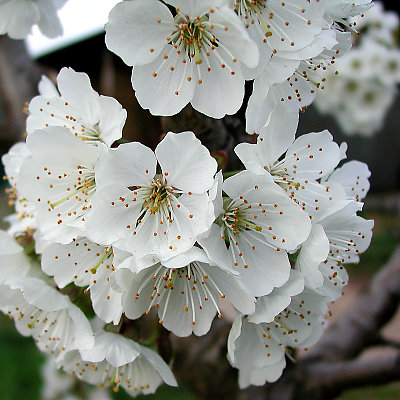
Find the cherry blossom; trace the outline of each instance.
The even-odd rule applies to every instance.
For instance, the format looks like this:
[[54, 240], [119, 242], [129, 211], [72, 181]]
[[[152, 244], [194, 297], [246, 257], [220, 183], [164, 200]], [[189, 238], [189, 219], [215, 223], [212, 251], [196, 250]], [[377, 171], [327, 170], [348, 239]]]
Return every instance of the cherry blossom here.
[[21, 166], [24, 161], [30, 154], [30, 152], [25, 142], [18, 142], [12, 146], [8, 152], [2, 158], [6, 176], [11, 187], [5, 190], [9, 197], [9, 205], [15, 205], [15, 213], [12, 214], [6, 217], [6, 220], [10, 225], [8, 233], [13, 234], [28, 231], [32, 231], [37, 228], [36, 216], [37, 212], [35, 204], [20, 196], [16, 187]]
[[[256, 144], [242, 143], [236, 146], [235, 151], [248, 170], [254, 173], [268, 176], [274, 182], [281, 186], [292, 199], [305, 211], [309, 214], [311, 218], [320, 214], [325, 210], [325, 206], [333, 200], [333, 185], [321, 185], [318, 180], [331, 173], [340, 161], [340, 153], [339, 146], [332, 141], [332, 135], [327, 131], [302, 135], [295, 140], [295, 135], [298, 122], [298, 113], [294, 111], [288, 112], [283, 105], [277, 105], [267, 124], [261, 130]], [[286, 119], [281, 118], [282, 112], [286, 112]], [[342, 189], [338, 186], [337, 190]]]
[[0, 283], [1, 283], [7, 279], [13, 277], [21, 277], [26, 276], [30, 272], [31, 266], [31, 262], [30, 258], [26, 255], [22, 246], [9, 234], [5, 232], [0, 230], [0, 254], [1, 258], [0, 263], [0, 272], [1, 270]]
[[75, 72], [72, 68], [63, 67], [57, 77], [58, 90], [44, 75], [39, 85], [40, 95], [35, 97], [30, 101], [28, 109], [29, 113], [27, 120], [27, 132], [30, 133], [36, 130], [50, 126], [58, 126], [67, 127], [77, 137], [90, 143], [102, 142], [109, 146], [122, 137], [122, 129], [126, 120], [127, 114], [118, 101], [110, 97], [99, 95], [92, 87], [87, 74]]
[[[272, 322], [251, 323], [251, 318], [257, 318], [257, 311], [253, 316], [249, 317], [238, 315], [234, 322], [228, 338], [228, 358], [232, 366], [239, 369], [239, 387], [244, 388], [253, 385], [263, 385], [267, 382], [274, 382], [280, 377], [286, 364], [285, 355], [292, 360], [290, 348], [306, 348], [317, 342], [323, 333], [326, 322], [324, 316], [327, 312], [327, 305], [322, 296], [307, 289], [291, 299], [290, 304], [274, 317]], [[288, 295], [290, 291], [288, 286]]]
[[[126, 316], [132, 319], [138, 318], [144, 313], [148, 314], [153, 306], [157, 309], [160, 324], [178, 336], [187, 336], [193, 333], [199, 336], [207, 333], [216, 314], [222, 319], [219, 303], [221, 298], [225, 298], [243, 313], [253, 313], [255, 299], [242, 286], [235, 275], [215, 265], [210, 265], [210, 261], [202, 250], [196, 247], [183, 254], [143, 270], [135, 274], [125, 271], [119, 276], [119, 282], [127, 291], [123, 307]], [[131, 266], [130, 270], [134, 270], [134, 266]]]
[[260, 55], [260, 61], [257, 68], [251, 69], [246, 67], [244, 68], [246, 79], [250, 79], [257, 78], [263, 71], [269, 62], [275, 58], [287, 53], [294, 54], [300, 50], [309, 49], [312, 45], [321, 31], [323, 26], [322, 13], [319, 8], [315, 7], [315, 3], [311, 3], [305, 0], [291, 0], [283, 2], [276, 0], [259, 0], [255, 1], [241, 0], [230, 0], [241, 19], [250, 36], [258, 44]]
[[87, 287], [86, 291], [90, 291], [90, 296], [93, 308], [96, 314], [107, 323], [112, 321], [115, 325], [119, 323], [122, 312], [122, 301], [123, 293], [116, 282], [115, 276], [116, 264], [121, 261], [114, 261], [115, 257], [115, 251], [111, 246], [107, 247], [98, 245], [84, 238], [74, 239], [70, 244], [65, 244], [51, 243], [44, 251], [42, 257], [42, 270], [49, 275], [53, 276], [59, 288], [63, 288], [71, 282], [78, 286]]
[[96, 188], [94, 169], [101, 151], [106, 150], [102, 147], [92, 146], [73, 136], [67, 128], [61, 127], [49, 127], [44, 129], [34, 131], [27, 137], [27, 146], [31, 154], [24, 161], [21, 167], [17, 185], [18, 192], [29, 201], [35, 203], [37, 210], [37, 223], [43, 239], [50, 240], [60, 243], [69, 243], [73, 238], [82, 235], [87, 215], [91, 208], [91, 198]]
[[[372, 235], [372, 228], [374, 224], [372, 220], [367, 220], [355, 214], [360, 210], [360, 203], [352, 201], [347, 201], [343, 202], [338, 202], [330, 208], [325, 217], [315, 225], [315, 229], [323, 230], [329, 243], [329, 251], [326, 252], [326, 239], [323, 238], [322, 232], [318, 235], [310, 236], [309, 240], [301, 250], [295, 267], [304, 274], [307, 287], [315, 288], [315, 291], [325, 296], [331, 301], [336, 300], [341, 294], [342, 289], [348, 282], [348, 275], [346, 269], [342, 264], [351, 263], [357, 263], [359, 260], [359, 255], [369, 247]], [[326, 255], [326, 259], [317, 264], [323, 258], [324, 252]], [[311, 250], [318, 248], [318, 251]]]
[[349, 200], [354, 200], [358, 202], [364, 199], [368, 192], [370, 187], [369, 178], [371, 174], [366, 164], [355, 160], [344, 163], [341, 167], [335, 169], [330, 176], [326, 179], [326, 183], [339, 183], [344, 189]]
[[90, 349], [86, 350], [68, 352], [64, 359], [59, 362], [58, 366], [62, 367], [65, 371], [72, 374], [78, 378], [92, 384], [97, 384], [101, 386], [113, 386], [114, 391], [118, 391], [119, 387], [123, 387], [130, 395], [135, 396], [141, 393], [145, 394], [154, 393], [158, 386], [163, 382], [173, 386], [177, 386], [176, 381], [166, 363], [155, 352], [140, 345], [120, 335], [106, 332], [100, 332], [96, 334], [94, 346]]
[[26, 278], [15, 277], [2, 282], [0, 293], [0, 308], [2, 312], [11, 316], [14, 320], [18, 331], [25, 336], [33, 336], [37, 345], [42, 351], [57, 355], [60, 360], [69, 350], [89, 348], [93, 345], [93, 334], [89, 323], [84, 313], [70, 301], [68, 297], [63, 295], [40, 279], [24, 277]]
[[258, 62], [258, 47], [249, 37], [239, 18], [230, 8], [227, 0], [192, 0], [188, 1], [172, 0], [164, 2], [176, 8], [173, 16], [168, 7], [157, 0], [132, 0], [118, 3], [111, 11], [106, 29], [106, 44], [109, 49], [121, 57], [127, 65], [133, 66], [132, 83], [137, 98], [141, 106], [156, 115], [174, 115], [190, 102], [195, 109], [214, 118], [220, 118], [227, 114], [234, 114], [241, 106], [244, 93], [244, 79], [241, 67], [242, 63], [254, 68]]
[[338, 58], [347, 53], [351, 49], [350, 34], [346, 32], [335, 31], [330, 29], [324, 29], [311, 45], [296, 52], [281, 52], [279, 56], [273, 57], [261, 75], [254, 80], [253, 91], [248, 103], [246, 113], [246, 129], [248, 133], [258, 132], [266, 123], [276, 104], [285, 104], [289, 109], [298, 111], [303, 110], [313, 102], [319, 89], [324, 89], [326, 77], [323, 71], [330, 70], [335, 73], [333, 66]]
[[113, 244], [117, 247], [130, 252], [139, 259], [153, 254], [161, 260], [166, 260], [191, 248], [200, 234], [208, 230], [214, 219], [213, 207], [207, 191], [212, 187], [217, 166], [216, 162], [192, 132], [185, 132], [177, 134], [169, 132], [156, 148], [155, 153], [144, 145], [135, 142], [124, 144], [104, 154], [96, 168], [96, 193], [92, 200], [93, 210], [87, 225], [88, 237], [96, 243], [107, 245]]
[[243, 171], [224, 181], [222, 189], [229, 197], [222, 199], [217, 197], [216, 201], [220, 203], [215, 209], [219, 211], [215, 222], [208, 233], [203, 235], [199, 240], [200, 245], [204, 248], [210, 259], [220, 265], [238, 272], [246, 289], [255, 296], [260, 296], [270, 293], [274, 287], [279, 287], [288, 281], [291, 267], [288, 258], [287, 251], [291, 251], [307, 239], [311, 228], [309, 217], [287, 196], [284, 190], [269, 180], [266, 176], [253, 174], [249, 171]]

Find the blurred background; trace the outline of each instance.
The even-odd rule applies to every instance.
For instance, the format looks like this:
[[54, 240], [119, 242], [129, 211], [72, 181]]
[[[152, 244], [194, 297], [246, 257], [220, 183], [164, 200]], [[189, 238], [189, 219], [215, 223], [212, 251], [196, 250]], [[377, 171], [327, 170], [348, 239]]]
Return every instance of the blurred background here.
[[[13, 143], [23, 139], [26, 115], [24, 111], [26, 103], [37, 94], [37, 85], [43, 73], [54, 80], [59, 70], [65, 66], [71, 67], [76, 71], [88, 73], [95, 90], [104, 95], [115, 97], [129, 113], [124, 130], [124, 138], [129, 141], [136, 140], [154, 148], [165, 129], [165, 122], [142, 110], [136, 102], [130, 82], [131, 69], [105, 48], [103, 27], [107, 19], [108, 13], [117, 0], [69, 0], [60, 13], [65, 33], [62, 38], [50, 40], [43, 37], [37, 29], [26, 41], [15, 41], [0, 35], [0, 153], [5, 154]], [[339, 318], [368, 283], [372, 277], [389, 258], [400, 241], [400, 97], [397, 88], [400, 78], [400, 74], [392, 79], [391, 86], [387, 82], [360, 97], [354, 96], [354, 100], [361, 108], [370, 107], [369, 116], [374, 110], [385, 113], [372, 131], [359, 124], [349, 128], [349, 119], [346, 125], [338, 114], [345, 106], [344, 98], [355, 90], [354, 82], [339, 90], [339, 100], [325, 99], [325, 105], [311, 106], [301, 115], [299, 134], [327, 129], [332, 133], [337, 143], [348, 142], [348, 160], [358, 160], [367, 163], [371, 172], [371, 188], [362, 213], [364, 218], [375, 220], [374, 236], [369, 250], [362, 255], [359, 265], [349, 266], [350, 282], [345, 289], [345, 295], [331, 307], [331, 321]], [[27, 400], [51, 399], [56, 400], [63, 398], [55, 392], [44, 393], [43, 374], [46, 363], [45, 357], [37, 350], [31, 338], [25, 338], [16, 332], [13, 322], [0, 314], [0, 400], [13, 400], [20, 398]], [[400, 381], [377, 387], [366, 387], [345, 392], [338, 399], [391, 400], [400, 399]], [[154, 396], [146, 396], [147, 399], [195, 399], [194, 395], [184, 388], [174, 389], [163, 385]], [[385, 337], [400, 344], [400, 314], [398, 313], [383, 330]], [[1, 229], [7, 229], [6, 224], [2, 222], [2, 218], [13, 211], [7, 204], [7, 197], [2, 189], [2, 199], [0, 203]], [[392, 48], [398, 48], [398, 23], [391, 31]], [[81, 383], [63, 382], [77, 393], [86, 390]], [[369, 65], [374, 73], [372, 79], [378, 80], [386, 74]], [[237, 124], [243, 123], [245, 107], [239, 112]], [[397, 12], [389, 2], [382, 2], [387, 11]], [[123, 393], [112, 393], [114, 399], [130, 398]], [[393, 94], [389, 103], [385, 97], [385, 90], [391, 90]], [[362, 89], [369, 83], [365, 80], [357, 83]], [[101, 394], [93, 392], [93, 399], [101, 400]], [[391, 350], [378, 348], [373, 351], [383, 352]], [[55, 375], [47, 379], [58, 383]], [[350, 116], [359, 113], [356, 109], [350, 112]], [[360, 60], [368, 59], [365, 55], [360, 54]], [[332, 104], [338, 105], [336, 114]], [[376, 25], [387, 20], [377, 20]], [[370, 350], [363, 357], [370, 357]], [[398, 18], [391, 14], [390, 20]], [[396, 68], [400, 68], [400, 57]], [[231, 165], [238, 164], [233, 159]], [[368, 122], [367, 127], [374, 123]]]

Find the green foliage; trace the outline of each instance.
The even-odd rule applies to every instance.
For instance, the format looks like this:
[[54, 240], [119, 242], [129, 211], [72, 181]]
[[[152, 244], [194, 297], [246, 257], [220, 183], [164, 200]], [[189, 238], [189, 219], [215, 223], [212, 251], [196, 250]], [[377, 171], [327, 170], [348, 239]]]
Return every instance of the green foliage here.
[[392, 384], [376, 387], [378, 386], [371, 386], [363, 388], [358, 389], [350, 390], [341, 395], [337, 400], [398, 400], [400, 397], [400, 383], [392, 383]]
[[[189, 392], [181, 387], [177, 388], [171, 387], [166, 385], [162, 385], [156, 392], [155, 394], [151, 395], [140, 395], [134, 398], [137, 400], [195, 400], [195, 397]], [[119, 392], [114, 394], [113, 397], [116, 400], [131, 400], [133, 399], [122, 390]]]
[[0, 314], [0, 385], [1, 389], [0, 396], [0, 400], [14, 400], [18, 399], [29, 400], [38, 400], [40, 396], [41, 383], [40, 368], [43, 358], [42, 354], [38, 351], [32, 339], [24, 337], [18, 333], [15, 329], [13, 321]]

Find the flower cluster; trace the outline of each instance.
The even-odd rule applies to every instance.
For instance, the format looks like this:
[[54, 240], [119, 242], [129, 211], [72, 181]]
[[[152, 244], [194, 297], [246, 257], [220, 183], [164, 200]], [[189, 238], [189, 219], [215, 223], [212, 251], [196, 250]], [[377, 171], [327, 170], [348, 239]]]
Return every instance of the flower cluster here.
[[353, 25], [363, 33], [354, 49], [344, 57], [338, 60], [336, 66], [339, 74], [326, 73], [326, 89], [317, 96], [315, 104], [322, 113], [333, 115], [345, 133], [349, 135], [359, 134], [365, 136], [370, 136], [377, 132], [383, 125], [384, 119], [397, 94], [397, 86], [400, 82], [400, 52], [394, 38], [399, 27], [397, 13], [385, 11], [382, 3], [376, 2], [375, 6], [366, 12], [364, 17], [353, 18]]
[[283, 101], [291, 108], [300, 109], [312, 103], [323, 78], [319, 72], [331, 67], [337, 57], [346, 53], [351, 47], [349, 33], [345, 32], [339, 23], [343, 23], [345, 18], [356, 15], [371, 7], [370, 1], [352, 2], [346, 0], [330, 1], [310, 0], [290, 0], [283, 2], [276, 0], [260, 0], [180, 1], [170, 0], [164, 2], [176, 8], [174, 13], [158, 0], [135, 0], [118, 3], [112, 10], [106, 29], [106, 44], [109, 49], [121, 57], [126, 64], [133, 66], [132, 85], [140, 105], [155, 115], [172, 115], [178, 113], [188, 102], [197, 110], [215, 118], [236, 113], [242, 104], [245, 80], [254, 80], [253, 91], [247, 106], [247, 133], [257, 133], [265, 123], [275, 104]]
[[357, 215], [369, 187], [369, 167], [358, 161], [344, 162], [347, 145], [337, 145], [327, 130], [296, 136], [300, 108], [312, 102], [318, 85], [318, 70], [327, 68], [339, 54], [349, 49], [348, 19], [370, 7], [369, 1], [275, 0], [167, 0], [129, 0], [115, 5], [106, 28], [106, 45], [133, 67], [132, 81], [139, 103], [155, 114], [174, 115], [190, 102], [194, 108], [216, 119], [236, 112], [242, 104], [245, 80], [255, 80], [247, 111], [247, 131], [258, 135], [255, 143], [240, 143], [234, 148], [245, 169], [226, 177], [209, 151], [192, 132], [167, 133], [153, 151], [139, 142], [120, 143], [127, 113], [115, 99], [97, 94], [87, 75], [64, 67], [57, 76], [57, 87], [44, 76], [39, 85], [40, 94], [29, 102], [26, 142], [15, 144], [3, 158], [11, 203], [15, 205], [8, 232], [0, 232], [1, 275], [0, 282], [0, 310], [13, 318], [19, 333], [33, 337], [39, 349], [55, 356], [58, 367], [84, 381], [117, 390], [122, 387], [131, 395], [154, 392], [162, 382], [173, 386], [177, 384], [167, 363], [153, 350], [154, 340], [146, 343], [132, 333], [135, 319], [156, 317], [158, 324], [179, 337], [207, 334], [216, 315], [222, 319], [227, 300], [237, 311], [228, 340], [228, 360], [239, 372], [239, 386], [276, 381], [296, 349], [310, 347], [323, 333], [328, 302], [339, 298], [348, 280], [345, 264], [357, 262], [370, 243], [373, 223]]

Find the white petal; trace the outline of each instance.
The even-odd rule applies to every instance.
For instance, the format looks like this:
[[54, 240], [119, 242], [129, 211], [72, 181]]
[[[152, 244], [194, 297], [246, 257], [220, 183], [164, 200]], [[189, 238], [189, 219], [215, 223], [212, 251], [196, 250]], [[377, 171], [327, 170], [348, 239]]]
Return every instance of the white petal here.
[[42, 33], [49, 38], [53, 38], [62, 35], [63, 31], [62, 25], [60, 19], [58, 18], [57, 11], [55, 5], [51, 1], [43, 0], [38, 0], [37, 2], [40, 12], [40, 19], [38, 23], [39, 28]]
[[266, 125], [260, 130], [256, 145], [242, 143], [236, 146], [235, 152], [244, 164], [246, 168], [255, 173], [260, 173], [264, 167], [271, 167], [288, 148], [293, 143], [298, 123], [298, 112], [288, 110], [284, 105], [277, 105], [272, 112]]
[[119, 324], [122, 313], [122, 300], [123, 294], [121, 290], [117, 288], [115, 282], [114, 283], [115, 278], [111, 269], [112, 267], [109, 265], [102, 264], [97, 270], [95, 277], [96, 283], [91, 285], [90, 290], [90, 296], [94, 311], [99, 317], [107, 323], [111, 322], [115, 325]]
[[[135, 205], [133, 192], [127, 189], [123, 190], [119, 188], [112, 187], [101, 190], [97, 190], [95, 194], [92, 198], [92, 211], [87, 218], [86, 231], [88, 238], [94, 242], [104, 245], [108, 245], [113, 244], [120, 240], [124, 240], [128, 235], [132, 235], [132, 232], [135, 227], [134, 225], [142, 210], [141, 204]], [[124, 206], [128, 203], [129, 207]]]
[[48, 98], [56, 98], [60, 96], [60, 95], [57, 89], [51, 80], [44, 75], [42, 75], [41, 80], [38, 85], [38, 89], [40, 94], [41, 95]]
[[76, 328], [75, 333], [75, 337], [74, 341], [76, 345], [79, 350], [84, 350], [88, 349], [92, 347], [94, 343], [94, 338], [92, 330], [89, 322], [85, 315], [78, 307], [73, 304], [68, 304], [68, 312], [70, 317], [74, 323]]
[[36, 3], [29, 0], [7, 0], [0, 3], [0, 34], [8, 33], [9, 37], [13, 39], [23, 39], [31, 32], [32, 26], [38, 22], [40, 18], [40, 13]]
[[224, 9], [218, 9], [210, 15], [210, 24], [216, 24], [212, 32], [219, 39], [219, 43], [225, 46], [233, 55], [237, 59], [241, 61], [249, 67], [253, 68], [257, 66], [259, 61], [259, 52], [256, 44], [248, 35], [237, 15], [227, 7], [222, 8]]
[[298, 124], [299, 118], [298, 112], [296, 112], [289, 110], [283, 105], [277, 105], [272, 112], [268, 123], [259, 131], [260, 135], [257, 140], [257, 145], [260, 149], [264, 162], [264, 166], [268, 166], [279, 159], [279, 158], [289, 147], [293, 143]]
[[248, 292], [244, 289], [242, 283], [233, 275], [228, 272], [224, 271], [216, 266], [209, 266], [203, 265], [204, 271], [208, 273], [208, 276], [212, 278], [216, 285], [224, 295], [229, 302], [240, 312], [244, 314], [250, 314], [254, 312], [255, 306], [255, 300], [253, 296]]
[[131, 80], [135, 93], [137, 99], [142, 108], [147, 109], [154, 115], [161, 115], [168, 116], [176, 114], [192, 100], [195, 88], [195, 76], [192, 69], [192, 63], [182, 55], [178, 53], [172, 45], [167, 45], [155, 60], [148, 64], [134, 67], [132, 74]]
[[111, 146], [114, 142], [122, 137], [122, 130], [126, 120], [127, 116], [127, 111], [123, 109], [120, 103], [115, 99], [111, 97], [104, 96], [100, 96], [98, 101], [99, 105], [100, 119], [99, 123], [100, 133], [99, 135], [101, 139], [107, 146]]
[[322, 177], [331, 171], [336, 167], [340, 159], [340, 151], [338, 145], [332, 141], [332, 136], [327, 130], [317, 133], [311, 133], [300, 136], [288, 150], [285, 160], [282, 165], [287, 168], [290, 175], [295, 169], [296, 179], [317, 179]]
[[58, 88], [62, 97], [68, 100], [72, 107], [80, 111], [87, 121], [93, 124], [97, 123], [99, 120], [100, 113], [98, 101], [99, 99], [99, 94], [92, 88], [88, 74], [75, 72], [72, 68], [62, 68], [57, 77]]
[[149, 361], [154, 368], [161, 376], [161, 377], [165, 383], [171, 386], [178, 386], [178, 385], [170, 369], [167, 365], [157, 353], [147, 348], [140, 346], [141, 352], [144, 357]]
[[199, 65], [197, 76], [195, 92], [191, 104], [196, 110], [213, 118], [223, 118], [226, 114], [230, 115], [234, 114], [238, 111], [242, 104], [244, 93], [244, 78], [238, 62], [233, 62], [230, 57], [221, 47], [211, 50], [210, 56]]
[[11, 277], [17, 277], [26, 276], [31, 268], [31, 264], [29, 258], [25, 254], [23, 248], [16, 242], [14, 238], [5, 232], [0, 230], [0, 269], [1, 273], [0, 282], [1, 282]]
[[[234, 269], [239, 273], [243, 286], [254, 296], [259, 297], [270, 293], [275, 287], [279, 287], [289, 280], [290, 272], [290, 263], [286, 251], [274, 248], [263, 240], [262, 235], [254, 233], [249, 239], [244, 237], [245, 232], [241, 232], [238, 236], [237, 240], [238, 246], [230, 245], [234, 248], [230, 249], [235, 255], [234, 261], [239, 264]], [[240, 252], [243, 256], [238, 256]], [[254, 249], [251, 245], [254, 244]]]
[[111, 11], [109, 17], [109, 21], [106, 25], [106, 35], [105, 40], [108, 49], [120, 56], [127, 65], [142, 65], [151, 62], [160, 52], [167, 43], [166, 38], [172, 34], [175, 24], [172, 16], [167, 7], [158, 1], [154, 0], [135, 0], [137, 1], [122, 2], [118, 3]]
[[130, 363], [136, 359], [140, 354], [140, 348], [136, 343], [120, 335], [106, 332], [102, 332], [95, 336], [95, 343], [92, 349], [85, 350], [81, 350], [80, 353], [84, 361], [95, 362], [99, 362], [105, 360], [107, 360], [112, 366], [117, 367]]
[[239, 369], [239, 387], [242, 389], [246, 388], [250, 385], [263, 386], [267, 382], [272, 383], [278, 380], [282, 374], [283, 370], [286, 365], [286, 360], [283, 355], [279, 361], [272, 365], [269, 365], [261, 368]]
[[[120, 145], [117, 149], [111, 149], [106, 153], [102, 155], [96, 167], [96, 185], [98, 190], [108, 188], [112, 186], [126, 187], [135, 186], [149, 186], [156, 172], [156, 160], [153, 152], [149, 148], [138, 142], [133, 142]], [[115, 182], [115, 176], [118, 176], [118, 183]]]
[[336, 182], [341, 184], [344, 188], [349, 198], [353, 199], [357, 201], [361, 201], [366, 195], [368, 191], [370, 186], [368, 178], [369, 178], [371, 174], [366, 164], [358, 161], [351, 161], [346, 163], [341, 167], [337, 169], [331, 174], [329, 178], [329, 182]]
[[195, 136], [192, 132], [184, 132], [176, 134], [169, 132], [156, 148], [155, 153], [160, 164], [167, 183], [186, 192], [203, 193], [211, 188], [214, 182], [214, 178], [217, 168], [217, 164], [214, 158], [211, 157], [209, 152]]
[[281, 312], [290, 304], [292, 296], [297, 295], [303, 291], [304, 287], [304, 280], [302, 275], [296, 271], [292, 269], [289, 279], [282, 287], [273, 289], [273, 292], [268, 295], [258, 298], [255, 313], [248, 318], [249, 322], [257, 324], [263, 322], [268, 323], [272, 322], [277, 315]]
[[322, 286], [323, 282], [323, 277], [318, 268], [321, 262], [322, 262], [327, 258], [329, 251], [329, 241], [321, 225], [317, 224], [312, 226], [312, 229], [309, 238], [303, 243], [297, 259], [295, 268], [303, 273], [305, 281], [308, 287], [315, 288]]
[[211, 228], [206, 234], [199, 238], [198, 237], [198, 242], [204, 250], [211, 261], [220, 267], [228, 271], [233, 272], [234, 270], [233, 265], [232, 258], [226, 246], [225, 239], [222, 238], [223, 232], [220, 226], [216, 224], [212, 224]]
[[100, 246], [85, 239], [81, 238], [69, 244], [62, 244], [52, 243], [45, 249], [42, 255], [42, 268], [45, 273], [54, 277], [54, 279], [59, 287], [62, 288], [72, 282], [78, 286], [88, 286], [93, 278], [91, 269], [95, 267], [99, 259], [104, 255], [105, 247]]

